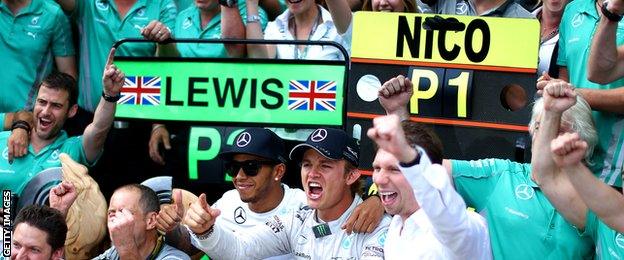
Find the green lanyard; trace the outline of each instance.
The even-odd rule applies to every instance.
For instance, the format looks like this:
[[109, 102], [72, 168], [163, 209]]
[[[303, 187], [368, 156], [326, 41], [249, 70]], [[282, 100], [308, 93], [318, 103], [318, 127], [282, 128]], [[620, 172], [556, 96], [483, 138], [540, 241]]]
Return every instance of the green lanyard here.
[[160, 235], [159, 235], [158, 239], [157, 239], [155, 248], [153, 250], [147, 259], [148, 260], [155, 260], [158, 255], [159, 255], [163, 248], [165, 243], [164, 242], [164, 236]]
[[[321, 12], [320, 7], [316, 6], [318, 11], [317, 16], [315, 19], [315, 22], [308, 36], [308, 40], [310, 40], [312, 35], [313, 35], [317, 28], [319, 24], [319, 20], [321, 19]], [[302, 59], [306, 56], [308, 51], [309, 45], [306, 45], [303, 51], [301, 56], [297, 55], [298, 53], [298, 49], [297, 45], [294, 46], [293, 57], [295, 59]], [[293, 26], [294, 32], [294, 39], [297, 40], [297, 26], [293, 15], [292, 17]]]

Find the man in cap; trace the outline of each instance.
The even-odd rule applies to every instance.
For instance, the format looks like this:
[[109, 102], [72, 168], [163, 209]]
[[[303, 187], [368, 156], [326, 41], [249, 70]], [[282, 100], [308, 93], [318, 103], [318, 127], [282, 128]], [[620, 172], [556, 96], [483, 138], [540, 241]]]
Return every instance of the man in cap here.
[[[216, 220], [217, 224], [235, 232], [247, 229], [266, 222], [270, 217], [275, 216], [285, 218], [306, 206], [306, 195], [302, 190], [291, 188], [280, 182], [286, 171], [284, 154], [285, 150], [283, 140], [270, 130], [262, 128], [248, 128], [238, 134], [232, 146], [220, 153], [220, 157], [226, 162], [226, 173], [232, 177], [233, 183], [236, 189], [226, 192], [212, 207], [225, 213]], [[190, 254], [194, 254], [194, 249], [188, 236], [188, 230], [177, 225], [182, 216], [182, 204], [172, 206], [164, 206], [158, 216], [159, 228], [168, 232], [167, 241]], [[366, 208], [364, 204], [358, 208], [361, 214], [352, 214], [350, 223], [358, 223], [358, 225], [348, 225], [349, 231], [353, 226], [356, 231], [366, 231], [370, 228], [376, 227], [383, 214], [382, 210], [376, 210], [380, 205], [374, 198]], [[179, 194], [174, 191], [174, 201], [181, 201]], [[291, 255], [287, 254], [280, 257], [290, 259]], [[205, 199], [205, 195], [201, 194], [200, 201]]]
[[383, 259], [384, 255], [383, 248], [389, 218], [385, 217], [380, 225], [370, 234], [357, 233], [349, 234], [342, 229], [342, 225], [362, 201], [357, 192], [359, 188], [358, 154], [359, 150], [358, 144], [342, 130], [321, 128], [314, 131], [308, 138], [306, 142], [295, 147], [290, 154], [290, 158], [301, 162], [301, 177], [309, 207], [298, 210], [284, 216], [274, 215], [263, 224], [240, 232], [229, 232], [225, 226], [216, 220], [222, 211], [210, 207], [203, 197], [193, 203], [187, 212], [184, 221], [190, 231], [192, 244], [216, 259], [237, 259], [260, 258], [291, 253], [298, 257], [313, 259], [346, 258]]

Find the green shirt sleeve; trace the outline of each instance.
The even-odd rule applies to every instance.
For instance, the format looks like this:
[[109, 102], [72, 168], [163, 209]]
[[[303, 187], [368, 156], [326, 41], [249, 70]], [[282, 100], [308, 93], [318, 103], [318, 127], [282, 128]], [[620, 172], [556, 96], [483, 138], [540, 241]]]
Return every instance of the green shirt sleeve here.
[[[75, 50], [73, 42], [73, 38], [71, 29], [68, 17], [59, 9], [59, 12], [55, 13], [56, 21], [53, 30], [54, 30], [53, 37], [52, 45], [52, 49], [54, 56], [58, 56], [62, 57], [75, 55]], [[82, 2], [81, 0], [77, 2]]]
[[556, 60], [557, 65], [567, 67], [566, 46], [566, 39], [567, 41], [566, 34], [567, 36], [566, 30], [566, 26], [572, 21], [569, 16], [568, 19], [570, 20], [564, 20], [566, 19], [565, 11], [559, 27], [559, 34], [558, 47], [557, 62]]
[[90, 162], [87, 160], [86, 155], [84, 148], [82, 144], [82, 136], [76, 136], [68, 139], [63, 145], [61, 151], [68, 154], [73, 160], [88, 167], [94, 166], [101, 156], [102, 152], [98, 155], [94, 161]]
[[0, 113], [0, 132], [6, 130], [4, 129], [5, 113]]
[[485, 159], [481, 160], [469, 161], [455, 160], [451, 160], [452, 168], [452, 175], [454, 180], [454, 184], [457, 191], [464, 199], [468, 207], [472, 207], [479, 211], [483, 209], [487, 203], [492, 192], [495, 188], [500, 175], [496, 173], [494, 164], [496, 160], [492, 159]]
[[580, 232], [581, 236], [589, 236], [595, 241], [597, 241], [597, 229], [599, 222], [597, 215], [592, 211], [588, 209], [586, 217], [586, 222], [584, 231]]

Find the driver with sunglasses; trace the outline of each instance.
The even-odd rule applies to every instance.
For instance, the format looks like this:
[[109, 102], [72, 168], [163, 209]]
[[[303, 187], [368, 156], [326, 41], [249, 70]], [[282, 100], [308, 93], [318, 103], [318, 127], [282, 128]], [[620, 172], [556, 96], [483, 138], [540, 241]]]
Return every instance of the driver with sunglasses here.
[[[270, 217], [275, 216], [285, 218], [297, 211], [306, 207], [307, 201], [305, 192], [299, 189], [290, 188], [280, 181], [286, 172], [284, 143], [282, 139], [270, 130], [263, 128], [248, 128], [237, 135], [233, 144], [218, 155], [225, 161], [226, 173], [230, 176], [236, 189], [225, 192], [221, 198], [211, 206], [223, 213], [215, 222], [226, 229], [237, 232], [266, 222]], [[180, 228], [178, 224], [183, 216], [173, 210], [162, 210], [159, 214], [159, 221], [163, 226], [162, 230], [174, 230], [167, 232], [167, 242], [191, 255], [200, 252], [191, 245], [191, 241], [187, 228]], [[361, 214], [351, 214], [348, 223], [357, 223], [352, 229], [357, 232], [371, 232], [378, 224], [383, 215], [383, 209], [377, 197], [372, 197], [367, 201], [356, 208]], [[285, 254], [281, 256], [271, 257], [269, 259], [292, 259], [292, 254]], [[200, 200], [205, 200], [205, 196], [200, 194]]]
[[[387, 229], [390, 219], [386, 215], [372, 233], [348, 233], [341, 227], [362, 201], [358, 194], [360, 173], [357, 169], [358, 161], [359, 145], [342, 130], [321, 128], [314, 131], [308, 138], [306, 142], [295, 147], [290, 154], [290, 158], [301, 162], [301, 175], [308, 207], [283, 214], [276, 213], [256, 226], [232, 232], [223, 219], [229, 219], [231, 213], [208, 205], [203, 194], [187, 210], [184, 222], [190, 231], [192, 244], [215, 259], [255, 259], [278, 255], [291, 254], [298, 258], [315, 259], [383, 259], [384, 255], [383, 248]], [[237, 153], [238, 157], [233, 157], [233, 162], [237, 161], [235, 167], [245, 167], [250, 158]], [[244, 182], [243, 188], [250, 189]], [[262, 196], [272, 196], [269, 192]], [[237, 140], [242, 138], [244, 131]], [[238, 183], [236, 188], [241, 190]]]

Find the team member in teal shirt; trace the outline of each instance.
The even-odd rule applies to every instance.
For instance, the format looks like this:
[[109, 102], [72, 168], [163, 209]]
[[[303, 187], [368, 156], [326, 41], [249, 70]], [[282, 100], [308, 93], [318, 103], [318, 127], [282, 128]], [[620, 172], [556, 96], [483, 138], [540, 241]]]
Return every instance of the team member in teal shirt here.
[[2, 157], [0, 157], [0, 188], [12, 190], [14, 194], [19, 195], [30, 179], [43, 169], [60, 166], [58, 155], [63, 152], [67, 153], [76, 161], [83, 164], [92, 165], [101, 153], [108, 132], [112, 125], [116, 104], [115, 98], [119, 98], [119, 93], [124, 81], [124, 74], [111, 63], [115, 51], [111, 51], [107, 68], [102, 79], [105, 88], [94, 117], [94, 121], [86, 128], [82, 136], [68, 138], [65, 132], [61, 130], [67, 118], [74, 116], [77, 110], [76, 104], [78, 92], [74, 78], [64, 73], [53, 73], [45, 79], [39, 88], [34, 108], [34, 129], [30, 134], [31, 143], [28, 148], [28, 152], [25, 156], [15, 159], [11, 164], [8, 159], [6, 141], [11, 132], [0, 132], [0, 150], [2, 150]]
[[[594, 255], [594, 244], [590, 236], [581, 236], [575, 227], [566, 221], [561, 213], [554, 208], [547, 197], [549, 190], [544, 190], [533, 180], [531, 165], [499, 159], [484, 159], [473, 161], [445, 160], [444, 165], [452, 176], [456, 190], [464, 199], [468, 207], [472, 207], [486, 218], [490, 235], [492, 253], [495, 259], [592, 259]], [[378, 98], [388, 114], [396, 114], [403, 118], [407, 118], [408, 114], [407, 105], [412, 94], [413, 84], [403, 76], [399, 76], [390, 80], [383, 85]], [[586, 117], [591, 118], [588, 105], [585, 109]], [[569, 123], [575, 126], [575, 121]], [[534, 144], [532, 149], [537, 149]]]
[[[570, 2], [565, 9], [560, 26], [559, 53], [557, 63], [560, 67], [560, 78], [567, 80], [576, 87], [589, 104], [593, 110], [594, 119], [599, 138], [599, 142], [593, 157], [591, 168], [596, 176], [609, 185], [621, 187], [623, 182], [621, 177], [624, 161], [624, 123], [622, 95], [621, 91], [614, 91], [624, 85], [623, 78], [604, 84], [598, 84], [588, 80], [588, 62], [590, 53], [591, 41], [601, 16], [599, 8], [602, 4], [602, 0], [576, 0]], [[617, 29], [617, 35], [614, 40], [618, 46], [624, 44], [624, 22], [620, 22]]]
[[[64, 10], [71, 13], [72, 17], [78, 25], [80, 48], [78, 85], [80, 89], [80, 95], [78, 99], [78, 105], [87, 111], [94, 112], [99, 102], [102, 91], [101, 73], [106, 63], [106, 54], [115, 41], [125, 38], [144, 38], [160, 42], [169, 38], [173, 29], [175, 17], [177, 13], [176, 6], [172, 0], [132, 0], [128, 1], [116, 0], [56, 0]], [[124, 43], [117, 52], [119, 56], [137, 56], [150, 57], [155, 55], [158, 51], [158, 55], [169, 55], [172, 51], [172, 46], [148, 43]]]
[[54, 63], [59, 71], [76, 76], [76, 68], [72, 35], [68, 19], [58, 5], [53, 2], [44, 0], [1, 0], [0, 5], [0, 51], [0, 60], [4, 65], [0, 73], [0, 77], [3, 81], [0, 93], [0, 112], [13, 112], [30, 107], [36, 90], [41, 80], [49, 74]]

